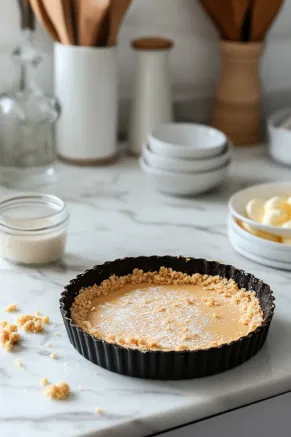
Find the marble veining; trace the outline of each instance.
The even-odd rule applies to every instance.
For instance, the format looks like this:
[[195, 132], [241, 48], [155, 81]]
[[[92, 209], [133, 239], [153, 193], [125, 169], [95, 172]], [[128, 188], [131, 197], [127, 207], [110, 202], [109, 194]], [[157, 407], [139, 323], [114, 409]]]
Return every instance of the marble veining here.
[[[236, 150], [230, 177], [224, 185], [209, 193], [195, 198], [173, 198], [152, 192], [135, 159], [123, 158], [114, 166], [105, 168], [83, 169], [58, 164], [58, 180], [55, 185], [37, 187], [36, 191], [55, 193], [67, 202], [71, 216], [66, 256], [55, 265], [35, 269], [11, 264], [0, 260], [0, 303], [1, 319], [13, 320], [15, 316], [1, 311], [8, 303], [16, 302], [22, 312], [40, 311], [50, 316], [52, 321], [43, 334], [27, 335], [12, 354], [0, 349], [0, 429], [2, 437], [45, 437], [49, 436], [60, 437], [109, 436], [144, 437], [163, 430], [220, 412], [291, 389], [291, 305], [290, 288], [291, 274], [261, 266], [245, 259], [234, 253], [227, 238], [227, 200], [232, 193], [251, 184], [276, 180], [289, 180], [290, 170], [269, 161], [263, 147]], [[154, 254], [166, 254], [202, 257], [232, 264], [254, 274], [273, 286], [277, 306], [275, 316], [267, 343], [257, 356], [234, 370], [212, 377], [189, 381], [152, 381], [129, 378], [108, 372], [83, 359], [71, 346], [65, 332], [59, 311], [58, 300], [63, 286], [78, 273], [99, 263], [121, 257]], [[67, 402], [55, 402], [43, 397], [40, 382], [41, 377], [47, 377], [50, 382], [67, 381], [73, 390]], [[0, 195], [7, 195], [13, 191], [0, 187]], [[23, 361], [23, 369], [13, 364], [16, 359]], [[58, 355], [55, 360], [49, 358], [53, 351]], [[100, 415], [95, 413], [97, 406], [104, 412]]]

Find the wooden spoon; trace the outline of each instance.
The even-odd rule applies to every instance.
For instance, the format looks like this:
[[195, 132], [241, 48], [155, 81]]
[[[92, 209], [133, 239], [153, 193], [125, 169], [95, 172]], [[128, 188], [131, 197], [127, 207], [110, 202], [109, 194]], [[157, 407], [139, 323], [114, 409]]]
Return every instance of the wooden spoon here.
[[[252, 1], [250, 0], [231, 0], [232, 8], [234, 23], [236, 27], [236, 28], [240, 30], [240, 35], [243, 35], [242, 34], [242, 29], [245, 22], [246, 16], [247, 13], [251, 6]], [[240, 40], [244, 39], [241, 36]]]
[[221, 34], [224, 39], [235, 41], [240, 41], [240, 29], [236, 26], [231, 2], [227, 2], [224, 0], [200, 0], [204, 8], [217, 27]]
[[251, 36], [251, 41], [259, 41], [263, 40], [268, 29], [278, 12], [284, 0], [268, 0], [270, 1], [262, 0], [254, 0], [253, 12], [252, 13]]
[[105, 17], [108, 11], [110, 4], [110, 0], [79, 0], [78, 23], [78, 43], [83, 46], [95, 46], [102, 31], [102, 26]]
[[117, 39], [118, 34], [120, 26], [126, 12], [129, 7], [132, 0], [112, 0], [111, 3], [110, 9], [109, 26], [109, 34], [107, 44], [108, 46], [112, 46], [116, 45]]
[[21, 18], [21, 29], [26, 29], [35, 30], [35, 16], [30, 5], [29, 0], [18, 0]]
[[79, 45], [79, 30], [78, 32], [79, 14], [80, 4], [81, 0], [71, 0], [72, 6], [72, 17], [74, 32], [75, 40], [75, 44], [78, 45]]
[[43, 27], [54, 41], [58, 42], [61, 40], [60, 39], [57, 32], [46, 11], [43, 5], [41, 0], [29, 0], [30, 2], [31, 8], [32, 8], [35, 15]]
[[72, 18], [72, 11], [70, 6], [70, 0], [42, 0], [45, 9], [47, 13], [55, 27], [60, 38], [61, 43], [68, 45], [74, 45], [74, 38]]

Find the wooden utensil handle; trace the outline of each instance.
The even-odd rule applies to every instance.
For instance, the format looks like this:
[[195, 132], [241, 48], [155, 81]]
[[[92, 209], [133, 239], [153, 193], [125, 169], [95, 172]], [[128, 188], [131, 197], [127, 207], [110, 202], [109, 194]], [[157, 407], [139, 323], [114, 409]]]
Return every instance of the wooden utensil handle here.
[[35, 30], [35, 17], [33, 12], [30, 6], [29, 0], [18, 0], [19, 7], [20, 11], [21, 21], [21, 29], [26, 29]]

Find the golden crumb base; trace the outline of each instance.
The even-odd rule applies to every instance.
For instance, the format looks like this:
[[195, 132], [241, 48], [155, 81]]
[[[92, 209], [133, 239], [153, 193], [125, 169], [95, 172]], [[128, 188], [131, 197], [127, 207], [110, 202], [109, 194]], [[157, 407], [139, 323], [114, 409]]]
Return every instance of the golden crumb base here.
[[147, 272], [137, 269], [127, 276], [118, 277], [113, 275], [100, 284], [84, 289], [76, 296], [71, 308], [71, 319], [86, 332], [109, 342], [136, 349], [171, 350], [192, 350], [205, 349], [218, 346], [238, 339], [253, 331], [263, 323], [263, 314], [259, 301], [254, 292], [239, 288], [233, 280], [215, 276], [203, 275], [196, 273], [192, 275], [175, 271], [170, 268], [161, 267], [159, 271]]
[[67, 399], [68, 396], [70, 391], [70, 386], [65, 382], [60, 382], [55, 384], [47, 385], [44, 391], [45, 396], [46, 396], [51, 399], [58, 400], [63, 400]]
[[0, 324], [0, 338], [1, 344], [4, 348], [6, 351], [11, 352], [13, 349], [15, 344], [17, 344], [20, 340], [20, 334], [18, 333], [18, 329], [16, 325], [8, 323], [7, 321], [1, 321]]

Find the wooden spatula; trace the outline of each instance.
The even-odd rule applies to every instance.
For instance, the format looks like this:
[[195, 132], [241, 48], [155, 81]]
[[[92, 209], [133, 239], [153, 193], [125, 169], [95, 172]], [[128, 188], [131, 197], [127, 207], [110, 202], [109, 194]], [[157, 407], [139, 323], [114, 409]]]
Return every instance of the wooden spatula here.
[[107, 13], [110, 5], [110, 0], [79, 0], [78, 21], [78, 41], [79, 45], [86, 46], [95, 46], [98, 40], [99, 35], [102, 33], [102, 24]]
[[38, 20], [41, 24], [43, 28], [47, 31], [50, 36], [54, 41], [58, 42], [61, 40], [60, 39], [57, 32], [46, 11], [42, 3], [42, 0], [29, 0], [34, 13]]
[[68, 45], [74, 45], [74, 38], [72, 18], [72, 12], [70, 6], [70, 0], [42, 0], [43, 5], [55, 28], [60, 38], [61, 43]]
[[224, 39], [235, 41], [240, 41], [240, 29], [236, 26], [232, 9], [231, 1], [226, 2], [225, 0], [200, 0], [204, 8], [217, 27], [221, 34]]
[[109, 16], [109, 34], [107, 44], [108, 46], [112, 46], [116, 45], [119, 29], [122, 21], [126, 12], [130, 5], [132, 0], [112, 0], [111, 2]]
[[263, 40], [268, 29], [281, 7], [283, 0], [268, 0], [270, 1], [262, 0], [254, 0], [254, 3], [252, 12], [251, 37], [251, 41], [259, 41]]

